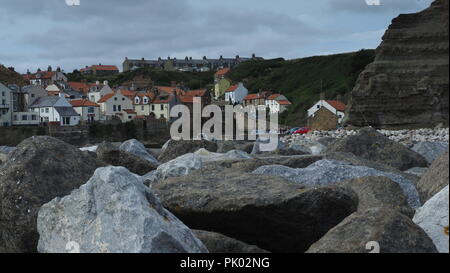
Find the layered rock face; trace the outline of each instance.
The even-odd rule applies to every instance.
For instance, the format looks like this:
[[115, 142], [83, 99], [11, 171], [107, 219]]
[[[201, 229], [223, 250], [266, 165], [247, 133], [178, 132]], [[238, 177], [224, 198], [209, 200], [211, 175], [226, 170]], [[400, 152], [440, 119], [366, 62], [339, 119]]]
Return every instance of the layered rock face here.
[[413, 14], [404, 14], [394, 19], [384, 36], [382, 44], [378, 47], [375, 61], [366, 68], [359, 77], [352, 93], [352, 98], [347, 115], [346, 124], [361, 126], [369, 125], [384, 127], [392, 127], [403, 126], [408, 127], [425, 126], [425, 127], [440, 123], [448, 124], [449, 112], [449, 0], [436, 0], [429, 8], [421, 12]]

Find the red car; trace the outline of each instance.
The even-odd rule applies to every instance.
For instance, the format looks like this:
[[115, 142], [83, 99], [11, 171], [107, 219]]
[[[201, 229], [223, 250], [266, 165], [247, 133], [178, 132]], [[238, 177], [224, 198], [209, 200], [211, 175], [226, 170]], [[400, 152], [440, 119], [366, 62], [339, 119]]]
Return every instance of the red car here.
[[293, 133], [293, 135], [298, 134], [305, 134], [311, 131], [311, 129], [307, 127], [303, 127], [305, 128], [301, 128], [297, 130]]

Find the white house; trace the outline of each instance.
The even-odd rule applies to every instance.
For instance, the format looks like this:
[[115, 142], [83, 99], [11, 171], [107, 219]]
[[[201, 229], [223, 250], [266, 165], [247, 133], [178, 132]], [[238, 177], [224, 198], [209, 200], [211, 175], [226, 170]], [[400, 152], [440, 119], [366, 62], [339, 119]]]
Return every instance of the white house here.
[[126, 121], [122, 116], [128, 115], [124, 110], [130, 111], [130, 110], [134, 112], [133, 100], [128, 97], [129, 96], [124, 95], [125, 91], [118, 91], [120, 92], [115, 92], [104, 95], [99, 101], [98, 103], [100, 106], [101, 115], [105, 117], [111, 117], [115, 116], [121, 118], [122, 121]]
[[81, 121], [92, 122], [100, 120], [101, 116], [100, 115], [100, 105], [86, 99], [79, 99], [75, 100], [71, 100], [70, 103], [74, 109], [80, 116]]
[[233, 85], [228, 89], [225, 92], [225, 101], [229, 102], [233, 104], [238, 103], [238, 104], [242, 103], [244, 99], [248, 94], [248, 89], [242, 84], [244, 83], [239, 83], [235, 85]]
[[160, 119], [165, 119], [169, 121], [171, 119], [170, 116], [170, 112], [172, 107], [177, 104], [177, 96], [173, 94], [162, 93], [155, 97], [150, 106], [150, 114], [154, 116], [155, 118]]
[[109, 86], [107, 81], [105, 81], [100, 89], [95, 87], [100, 85], [96, 85], [92, 87], [91, 88], [88, 94], [88, 99], [93, 102], [95, 103], [99, 103], [99, 102], [105, 95], [110, 94], [115, 92]]
[[265, 102], [267, 108], [269, 108], [270, 113], [281, 113], [287, 110], [288, 106], [292, 104], [284, 95], [278, 94], [273, 94], [268, 97]]
[[12, 110], [12, 91], [0, 82], [0, 127], [7, 127], [11, 126]]
[[49, 122], [54, 123], [58, 123], [62, 126], [75, 126], [79, 124], [80, 120], [80, 115], [75, 111], [70, 103], [62, 96], [51, 96], [40, 98], [33, 103], [30, 107], [31, 110], [39, 114], [39, 119], [41, 123], [47, 123]]
[[319, 100], [317, 103], [308, 110], [308, 117], [314, 117], [317, 111], [318, 111], [323, 107], [325, 108], [334, 114], [338, 117], [338, 122], [341, 123], [345, 116], [346, 105], [342, 102], [335, 100]]

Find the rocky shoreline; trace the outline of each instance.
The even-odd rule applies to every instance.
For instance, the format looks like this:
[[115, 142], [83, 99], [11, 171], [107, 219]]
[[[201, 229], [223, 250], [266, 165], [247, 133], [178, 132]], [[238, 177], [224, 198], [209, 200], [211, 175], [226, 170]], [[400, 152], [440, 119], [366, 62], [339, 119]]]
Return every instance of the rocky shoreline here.
[[448, 223], [448, 151], [448, 145], [428, 140], [448, 138], [448, 129], [415, 132], [409, 136], [420, 134], [430, 136], [410, 147], [403, 145], [403, 132], [387, 137], [385, 132], [367, 128], [357, 131], [320, 132], [298, 137], [287, 137], [280, 141], [276, 151], [264, 152], [259, 147], [261, 142], [231, 141], [224, 142], [198, 141], [170, 141], [161, 149], [148, 149], [137, 140], [129, 140], [123, 143], [105, 143], [81, 149], [50, 137], [31, 137], [13, 149], [3, 147], [4, 161], [0, 168], [0, 252], [68, 252], [74, 242], [79, 252], [174, 253], [268, 253], [321, 253], [350, 252], [367, 253], [366, 243], [373, 241], [378, 242], [382, 253], [418, 253], [448, 252], [448, 235], [444, 228]]

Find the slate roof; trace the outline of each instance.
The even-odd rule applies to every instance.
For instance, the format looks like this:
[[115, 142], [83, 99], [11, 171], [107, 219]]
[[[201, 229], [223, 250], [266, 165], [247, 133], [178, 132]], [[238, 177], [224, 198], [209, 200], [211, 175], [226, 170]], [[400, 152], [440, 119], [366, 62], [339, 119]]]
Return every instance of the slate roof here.
[[52, 107], [57, 103], [60, 98], [61, 97], [55, 96], [49, 96], [45, 97], [42, 97], [37, 99], [30, 107], [33, 108]]
[[79, 116], [79, 114], [72, 108], [74, 107], [55, 107], [55, 109], [59, 114], [61, 116], [66, 116], [64, 117], [71, 116]]

